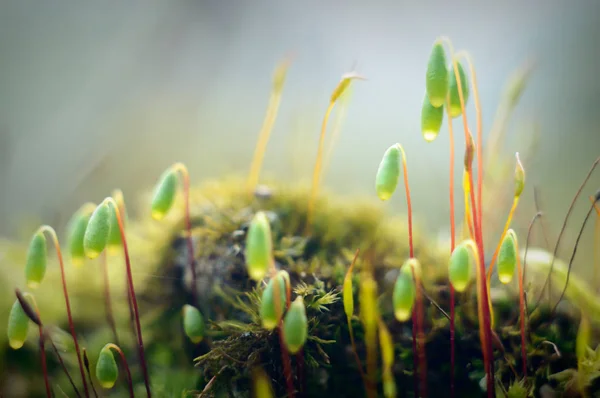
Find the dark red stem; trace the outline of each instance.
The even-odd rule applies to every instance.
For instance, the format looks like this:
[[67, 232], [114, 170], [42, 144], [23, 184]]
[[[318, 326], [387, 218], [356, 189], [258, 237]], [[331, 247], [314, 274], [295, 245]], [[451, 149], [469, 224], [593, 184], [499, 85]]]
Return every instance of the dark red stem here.
[[46, 361], [46, 357], [44, 343], [45, 338], [44, 335], [43, 328], [40, 324], [39, 329], [39, 345], [41, 358], [42, 368], [43, 375], [45, 384], [46, 392], [48, 398], [52, 398], [52, 394], [49, 382], [47, 367]]
[[103, 270], [104, 293], [105, 307], [105, 313], [107, 322], [112, 331], [114, 340], [117, 345], [119, 345], [119, 341], [112, 309], [110, 291], [110, 284], [108, 272], [108, 265], [107, 256], [106, 252], [103, 252], [101, 261]]

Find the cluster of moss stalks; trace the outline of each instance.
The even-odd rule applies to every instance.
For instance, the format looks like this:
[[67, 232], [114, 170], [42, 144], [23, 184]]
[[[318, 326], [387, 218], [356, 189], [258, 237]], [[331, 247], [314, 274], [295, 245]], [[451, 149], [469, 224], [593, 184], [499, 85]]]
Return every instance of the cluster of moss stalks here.
[[[542, 250], [529, 248], [529, 238], [520, 240], [528, 255], [518, 250], [517, 237], [510, 222], [524, 187], [524, 170], [518, 156], [514, 174], [505, 172], [509, 161], [499, 154], [497, 137], [483, 162], [479, 105], [474, 70], [470, 71], [478, 122], [475, 138], [468, 129], [465, 106], [469, 93], [468, 77], [447, 39], [436, 40], [428, 65], [421, 131], [427, 142], [436, 139], [446, 110], [451, 134], [453, 118], [461, 116], [465, 122], [464, 213], [455, 209], [451, 198], [451, 243], [434, 242], [413, 229], [406, 155], [398, 143], [386, 150], [375, 179], [378, 199], [390, 200], [403, 174], [408, 210], [406, 219], [391, 217], [376, 197], [362, 201], [319, 194], [327, 121], [336, 104], [345, 107], [350, 83], [363, 77], [355, 73], [344, 75], [332, 93], [323, 124], [311, 187], [278, 184], [258, 185], [261, 163], [280, 100], [289, 59], [275, 73], [272, 96], [248, 180], [223, 179], [192, 188], [186, 167], [176, 162], [160, 178], [151, 199], [138, 206], [145, 217], [128, 221], [122, 192], [116, 191], [99, 205], [85, 204], [74, 215], [66, 237], [68, 255], [63, 259], [58, 236], [50, 226], [43, 226], [33, 235], [26, 258], [15, 262], [25, 263], [25, 283], [31, 292], [15, 291], [17, 297], [9, 316], [7, 339], [14, 350], [5, 354], [8, 370], [29, 375], [40, 361], [43, 379], [29, 384], [27, 394], [76, 396], [111, 395], [254, 397], [287, 396], [468, 396], [589, 396], [600, 390], [600, 349], [590, 349], [600, 316], [599, 300], [585, 283], [569, 273], [571, 265]], [[503, 231], [497, 231], [498, 222], [481, 222], [499, 207], [482, 200], [483, 194], [498, 197], [508, 190], [513, 204]], [[520, 73], [507, 92], [501, 127], [521, 93], [526, 75]], [[46, 234], [52, 237], [60, 267], [47, 266]], [[565, 310], [552, 305], [564, 295], [574, 307]], [[61, 316], [65, 304], [57, 302], [56, 287], [61, 285], [68, 318]], [[496, 259], [500, 284], [493, 284], [492, 272]], [[550, 299], [535, 300], [543, 289], [550, 293]], [[443, 42], [449, 47], [451, 63], [448, 68]], [[456, 229], [455, 211], [464, 222]], [[31, 321], [38, 327], [35, 334], [27, 329]], [[14, 277], [11, 285], [21, 287], [23, 282]], [[79, 264], [79, 268], [65, 267], [65, 263]], [[449, 197], [454, 196], [452, 176]], [[119, 354], [120, 370], [113, 353]]]

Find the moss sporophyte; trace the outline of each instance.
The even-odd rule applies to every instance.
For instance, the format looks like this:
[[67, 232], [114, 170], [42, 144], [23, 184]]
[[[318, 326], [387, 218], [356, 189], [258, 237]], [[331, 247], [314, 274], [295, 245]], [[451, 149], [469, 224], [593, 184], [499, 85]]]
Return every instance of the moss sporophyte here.
[[[551, 253], [532, 246], [536, 219], [540, 227], [543, 213], [538, 207], [525, 240], [521, 234], [526, 206], [516, 207], [530, 189], [525, 183], [526, 150], [514, 157], [502, 150], [507, 120], [525, 86], [529, 70], [515, 74], [502, 101], [502, 119], [491, 128], [484, 147], [480, 100], [473, 58], [465, 51], [455, 52], [449, 38], [438, 37], [424, 60], [424, 95], [413, 100], [421, 108], [420, 134], [429, 145], [438, 145], [440, 135], [449, 133], [448, 185], [442, 188], [449, 205], [449, 246], [425, 236], [414, 222], [407, 164], [415, 150], [396, 143], [382, 149], [383, 157], [370, 159], [376, 183], [368, 201], [360, 202], [332, 195], [320, 198], [321, 179], [335, 143], [339, 125], [326, 141], [328, 120], [335, 109], [343, 117], [354, 79], [365, 80], [357, 73], [344, 74], [328, 97], [322, 121], [310, 188], [292, 182], [258, 190], [263, 161], [287, 80], [291, 57], [285, 58], [274, 71], [269, 102], [247, 177], [223, 179], [192, 187], [186, 165], [176, 161], [160, 175], [144, 211], [133, 208], [129, 221], [123, 193], [119, 188], [98, 204], [86, 202], [74, 212], [66, 228], [67, 254], [74, 267], [67, 273], [56, 231], [46, 224], [33, 233], [27, 253], [19, 261], [19, 281], [32, 292], [15, 291], [17, 299], [7, 304], [7, 342], [17, 357], [31, 350], [29, 327], [32, 321], [40, 331], [34, 354], [41, 359], [43, 381], [30, 383], [30, 395], [60, 396], [65, 385], [79, 398], [109, 391], [116, 396], [218, 396], [235, 397], [376, 396], [459, 397], [593, 396], [600, 388], [600, 348], [591, 348], [600, 318], [598, 257], [592, 285], [570, 271], [588, 219], [596, 217], [596, 240], [600, 236], [598, 194], [594, 194], [567, 262], [559, 259], [559, 246], [575, 204], [600, 160], [595, 161], [572, 201]], [[462, 192], [455, 192], [454, 124], [462, 121], [464, 156], [459, 160]], [[389, 216], [386, 203], [406, 200], [404, 216]], [[475, 127], [471, 130], [466, 106], [470, 98], [475, 112]], [[65, 302], [44, 289], [61, 285]], [[97, 314], [98, 294], [104, 297], [104, 317]], [[47, 236], [51, 237], [57, 257], [48, 256]], [[53, 349], [55, 360], [46, 360], [46, 347]], [[90, 269], [98, 264], [103, 273], [101, 279]], [[395, 194], [402, 175], [404, 195]], [[505, 195], [513, 202], [507, 215], [498, 209], [510, 208]], [[177, 206], [180, 187], [183, 201], [181, 209]], [[120, 330], [129, 324], [131, 333]], [[67, 324], [70, 334], [60, 331]]]

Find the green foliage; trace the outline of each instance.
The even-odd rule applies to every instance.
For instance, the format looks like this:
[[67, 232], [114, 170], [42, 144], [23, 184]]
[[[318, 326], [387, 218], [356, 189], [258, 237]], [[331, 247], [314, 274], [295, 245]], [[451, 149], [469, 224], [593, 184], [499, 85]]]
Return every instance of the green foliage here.
[[42, 281], [45, 275], [47, 266], [47, 243], [43, 231], [37, 231], [33, 236], [30, 242], [25, 267], [25, 278], [28, 287], [33, 289], [38, 287]]

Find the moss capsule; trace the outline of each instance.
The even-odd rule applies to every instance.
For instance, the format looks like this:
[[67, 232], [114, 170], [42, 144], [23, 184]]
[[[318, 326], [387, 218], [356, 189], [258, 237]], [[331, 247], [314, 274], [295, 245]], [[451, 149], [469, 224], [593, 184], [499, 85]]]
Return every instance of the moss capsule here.
[[[118, 251], [122, 244], [120, 229], [118, 223], [116, 211], [110, 211], [110, 230], [107, 242], [107, 250], [112, 253], [114, 253]], [[126, 209], [122, 192], [119, 190], [115, 190], [112, 195], [113, 198], [118, 205], [120, 213], [121, 221], [124, 226], [127, 218]]]
[[426, 94], [423, 101], [421, 117], [421, 128], [422, 134], [424, 138], [427, 142], [432, 142], [438, 135], [441, 128], [444, 116], [444, 106], [435, 107], [431, 104]]
[[264, 370], [264, 369], [258, 367], [253, 369], [252, 373], [253, 389], [253, 398], [274, 398], [275, 396], [274, 392], [270, 378]]
[[284, 319], [283, 330], [283, 336], [286, 347], [291, 354], [295, 354], [302, 349], [306, 341], [308, 333], [308, 324], [304, 302], [302, 297], [298, 296], [291, 305]]
[[42, 281], [45, 275], [47, 266], [47, 244], [46, 239], [42, 231], [38, 231], [33, 236], [30, 242], [27, 254], [26, 260], [25, 273], [26, 283], [29, 288], [33, 289], [38, 287]]
[[[462, 112], [459, 93], [458, 89], [458, 85], [453, 67], [450, 72], [449, 83], [449, 94], [450, 98], [448, 112], [452, 118], [460, 116]], [[463, 67], [461, 63], [457, 61], [458, 70], [460, 78], [465, 107], [467, 103], [469, 96], [469, 87], [466, 74]]]
[[178, 180], [176, 170], [169, 168], [161, 175], [158, 183], [155, 187], [151, 204], [151, 216], [156, 220], [162, 219], [170, 210], [173, 204], [177, 190]]
[[426, 86], [427, 96], [432, 106], [437, 108], [442, 106], [446, 100], [446, 98], [448, 87], [448, 71], [446, 65], [446, 57], [442, 42], [438, 40], [435, 42], [431, 51], [427, 67], [426, 76]]
[[[274, 329], [278, 324], [283, 314], [286, 302], [286, 281], [284, 277], [280, 272], [276, 276], [270, 279], [262, 295], [260, 310], [260, 317], [264, 328], [270, 330]], [[275, 290], [275, 284], [278, 283], [279, 291], [279, 303], [276, 302]]]
[[411, 317], [416, 295], [416, 291], [409, 259], [402, 267], [400, 271], [393, 290], [393, 302], [394, 314], [397, 320], [403, 322], [407, 320]]
[[347, 317], [349, 319], [351, 318], [354, 312], [353, 286], [352, 275], [352, 268], [350, 268], [344, 280], [343, 285], [343, 300], [344, 310]]
[[80, 209], [75, 212], [68, 224], [67, 233], [67, 237], [68, 250], [71, 258], [71, 262], [75, 265], [78, 266], [83, 264], [85, 260], [84, 237], [91, 214], [97, 206], [92, 203], [85, 203]]
[[472, 271], [473, 267], [469, 250], [465, 245], [461, 244], [461, 245], [456, 246], [450, 257], [449, 264], [449, 279], [454, 289], [458, 292], [464, 292], [471, 281], [474, 273]]
[[110, 226], [111, 210], [109, 204], [104, 200], [94, 211], [90, 217], [84, 236], [83, 244], [85, 253], [88, 258], [93, 259], [97, 257], [105, 249], [110, 231], [111, 224]]
[[498, 256], [498, 272], [499, 280], [504, 284], [511, 282], [515, 271], [517, 260], [517, 256], [515, 244], [516, 235], [512, 229], [509, 229], [502, 242]]
[[110, 348], [111, 344], [107, 344], [101, 349], [99, 356], [96, 366], [96, 376], [102, 387], [106, 389], [109, 389], [113, 387], [118, 377], [118, 368], [113, 354]]
[[376, 176], [376, 190], [378, 197], [382, 200], [388, 200], [394, 193], [398, 183], [401, 169], [401, 150], [398, 144], [395, 144], [387, 149], [380, 163]]
[[8, 319], [7, 337], [11, 348], [16, 350], [21, 348], [26, 340], [28, 332], [29, 319], [19, 302], [19, 300], [16, 300], [11, 309]]
[[519, 154], [517, 151], [516, 156], [516, 163], [514, 176], [515, 180], [515, 192], [514, 197], [519, 198], [524, 188], [525, 180], [525, 172], [522, 164], [520, 160]]
[[203, 317], [200, 311], [196, 308], [187, 304], [183, 306], [183, 324], [185, 333], [191, 341], [195, 344], [197, 344], [201, 342], [204, 336], [205, 329], [205, 325]]
[[263, 211], [256, 213], [251, 223], [247, 233], [245, 254], [248, 274], [253, 280], [258, 281], [262, 280], [266, 275], [273, 261], [272, 252], [272, 235], [269, 220]]

